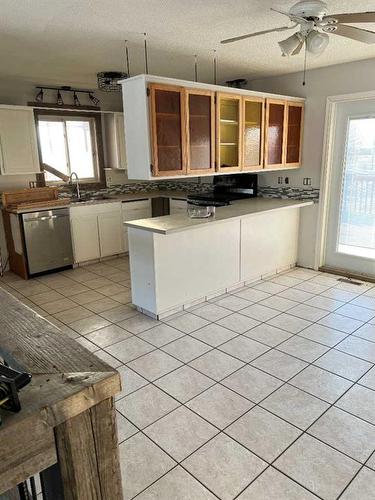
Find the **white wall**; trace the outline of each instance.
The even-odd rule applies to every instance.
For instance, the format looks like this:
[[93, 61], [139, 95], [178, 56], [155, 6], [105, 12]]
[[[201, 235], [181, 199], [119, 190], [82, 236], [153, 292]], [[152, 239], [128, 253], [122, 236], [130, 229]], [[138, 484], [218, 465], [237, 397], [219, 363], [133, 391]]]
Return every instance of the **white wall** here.
[[[261, 185], [277, 186], [277, 177], [280, 175], [289, 177], [290, 185], [294, 187], [302, 187], [302, 178], [307, 177], [312, 177], [312, 187], [319, 187], [320, 185], [326, 102], [328, 96], [375, 90], [375, 59], [361, 61], [331, 66], [312, 70], [307, 72], [305, 88], [302, 84], [302, 72], [251, 81], [248, 85], [249, 89], [306, 97], [304, 140], [302, 156], [303, 166], [297, 171], [288, 171], [263, 174], [259, 180]], [[315, 246], [317, 231], [318, 205], [302, 209], [302, 214], [298, 264], [313, 267], [315, 262], [316, 254]], [[288, 64], [287, 58], [284, 64]]]

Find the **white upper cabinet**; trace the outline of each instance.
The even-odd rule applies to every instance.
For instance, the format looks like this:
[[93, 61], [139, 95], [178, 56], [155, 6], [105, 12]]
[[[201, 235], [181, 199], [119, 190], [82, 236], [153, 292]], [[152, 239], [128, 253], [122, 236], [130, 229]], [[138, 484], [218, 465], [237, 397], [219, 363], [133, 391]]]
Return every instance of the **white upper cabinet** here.
[[2, 175], [24, 174], [40, 172], [36, 134], [36, 130], [33, 109], [27, 109], [19, 107], [1, 106], [0, 109], [0, 171]]
[[107, 167], [110, 168], [125, 170], [127, 169], [127, 164], [125, 140], [125, 136], [124, 117], [123, 113], [116, 112], [112, 113], [103, 113], [105, 132], [107, 155]]

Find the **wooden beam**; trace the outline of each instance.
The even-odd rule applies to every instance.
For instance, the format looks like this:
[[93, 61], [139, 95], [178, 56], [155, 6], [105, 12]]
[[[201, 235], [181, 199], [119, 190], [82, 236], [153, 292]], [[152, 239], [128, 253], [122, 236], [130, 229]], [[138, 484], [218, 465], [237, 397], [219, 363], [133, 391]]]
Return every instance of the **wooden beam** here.
[[22, 481], [61, 460], [61, 469], [65, 495], [65, 499], [90, 500], [122, 499], [122, 495], [117, 443], [117, 436], [114, 407], [112, 397], [121, 390], [120, 376], [116, 371], [9, 294], [0, 288], [0, 355], [15, 368], [31, 372], [32, 382], [20, 391], [21, 411], [15, 414], [1, 409], [2, 424], [0, 428], [0, 494], [10, 489]]
[[117, 434], [113, 400], [110, 398], [75, 417], [57, 426], [55, 430], [58, 455], [64, 491], [65, 500], [107, 500], [111, 499], [122, 500], [121, 478], [117, 442]]

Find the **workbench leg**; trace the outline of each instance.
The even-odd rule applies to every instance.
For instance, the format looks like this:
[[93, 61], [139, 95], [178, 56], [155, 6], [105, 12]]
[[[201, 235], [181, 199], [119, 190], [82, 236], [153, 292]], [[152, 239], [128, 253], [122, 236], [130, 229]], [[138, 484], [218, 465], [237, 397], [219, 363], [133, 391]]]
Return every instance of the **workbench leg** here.
[[64, 492], [65, 500], [123, 500], [118, 446], [115, 409], [113, 398], [109, 398], [61, 424], [55, 428], [56, 445]]

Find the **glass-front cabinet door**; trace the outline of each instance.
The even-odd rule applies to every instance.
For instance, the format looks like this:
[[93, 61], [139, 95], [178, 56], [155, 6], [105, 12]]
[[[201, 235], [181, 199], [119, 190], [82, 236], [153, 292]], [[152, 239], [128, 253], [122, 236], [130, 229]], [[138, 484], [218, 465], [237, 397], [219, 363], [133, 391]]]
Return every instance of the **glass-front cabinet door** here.
[[265, 100], [261, 98], [252, 97], [250, 98], [243, 98], [243, 160], [242, 171], [258, 170], [263, 168], [264, 134], [264, 104]]
[[284, 164], [285, 139], [286, 121], [286, 101], [267, 99], [266, 102], [265, 148], [265, 168], [273, 168], [282, 167]]
[[217, 93], [216, 113], [217, 119], [217, 133], [216, 142], [217, 170], [223, 172], [240, 171], [242, 167], [242, 97], [234, 94]]
[[287, 126], [286, 149], [285, 153], [286, 157], [285, 162], [286, 166], [294, 166], [296, 167], [301, 165], [302, 132], [304, 105], [302, 102], [293, 102], [289, 101], [287, 104]]
[[186, 89], [185, 94], [186, 120], [187, 160], [187, 173], [192, 175], [197, 174], [213, 173], [215, 166], [215, 96], [214, 92], [202, 90]]
[[152, 158], [153, 156], [152, 171], [154, 176], [165, 176], [186, 175], [186, 139], [185, 120], [184, 89], [181, 87], [158, 84], [150, 84], [150, 108], [152, 148]]

